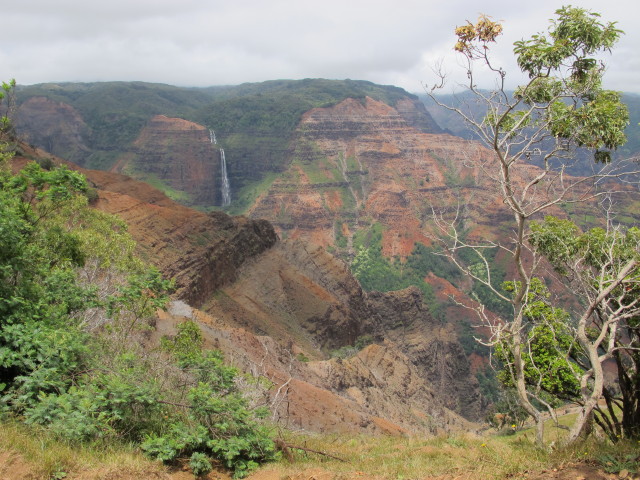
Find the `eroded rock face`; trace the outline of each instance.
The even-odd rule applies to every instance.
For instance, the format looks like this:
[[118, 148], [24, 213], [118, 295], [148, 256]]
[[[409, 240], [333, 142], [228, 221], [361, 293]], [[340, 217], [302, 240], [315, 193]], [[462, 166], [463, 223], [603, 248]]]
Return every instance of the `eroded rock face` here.
[[376, 222], [384, 225], [383, 254], [405, 256], [411, 253], [415, 242], [430, 243], [424, 227], [432, 206], [444, 205], [448, 208], [473, 196], [480, 211], [487, 212], [482, 200], [490, 198], [482, 187], [482, 171], [464, 168], [467, 160], [489, 157], [489, 152], [467, 141], [441, 133], [423, 107], [408, 99], [398, 101], [394, 107], [367, 97], [364, 102], [348, 99], [333, 107], [313, 109], [303, 115], [292, 144], [292, 160], [288, 169], [250, 209], [250, 216], [270, 220], [281, 233], [325, 246], [336, 246], [339, 236], [345, 237], [347, 246], [340, 247], [349, 251], [352, 235]]
[[235, 280], [240, 266], [254, 256], [276, 244], [277, 236], [272, 226], [264, 220], [252, 220], [245, 217], [231, 217], [221, 212], [203, 213], [176, 203], [157, 190], [142, 182], [137, 181], [123, 175], [107, 172], [80, 169], [98, 190], [99, 198], [95, 205], [99, 209], [116, 215], [125, 220], [143, 258], [158, 266], [167, 276], [176, 280], [176, 296], [195, 306], [200, 306], [220, 287]]
[[[338, 420], [333, 416], [323, 419], [308, 419], [308, 409], [318, 411], [296, 392], [309, 390], [313, 398], [320, 395], [314, 388], [323, 388], [357, 405], [348, 408], [362, 413], [369, 420], [350, 420], [352, 429], [377, 429], [373, 417], [384, 419], [401, 430], [416, 431], [445, 428], [436, 422], [427, 422], [425, 418], [437, 417], [435, 411], [448, 412], [444, 417], [454, 425], [460, 425], [460, 416], [473, 420], [480, 419], [482, 404], [477, 382], [454, 332], [441, 326], [430, 314], [417, 287], [390, 293], [364, 293], [343, 263], [319, 247], [295, 240], [287, 240], [278, 244], [244, 264], [236, 281], [223, 287], [218, 295], [207, 302], [206, 310], [218, 326], [230, 326], [261, 337], [275, 339], [285, 353], [265, 355], [274, 348], [258, 349], [253, 362], [264, 364], [267, 355], [282, 359], [271, 366], [280, 386], [290, 377], [298, 382], [289, 383], [290, 396], [288, 406], [290, 412], [302, 409], [297, 417], [300, 426], [323, 425], [323, 429], [336, 429], [350, 417], [346, 414]], [[374, 343], [359, 353], [354, 344], [365, 338]], [[333, 352], [346, 354], [348, 358], [325, 360]]]
[[420, 291], [413, 287], [402, 291], [383, 294], [374, 291], [368, 295], [370, 307], [379, 316], [384, 332], [384, 338], [393, 343], [402, 351], [438, 394], [439, 400], [448, 408], [469, 419], [479, 420], [482, 416], [483, 408], [483, 400], [479, 392], [477, 380], [471, 370], [469, 361], [457, 338], [453, 324], [444, 325], [433, 318], [423, 303]]
[[21, 105], [16, 113], [15, 124], [16, 130], [21, 134], [21, 138], [27, 143], [41, 147], [53, 155], [65, 155], [69, 161], [83, 166], [85, 158], [90, 154], [90, 149], [87, 144], [87, 140], [90, 134], [90, 130], [79, 112], [68, 104], [51, 100], [45, 97], [32, 97]]
[[177, 194], [182, 203], [190, 204], [209, 205], [220, 204], [220, 149], [211, 142], [209, 130], [199, 124], [178, 118], [172, 118], [162, 115], [157, 115], [150, 119], [128, 151], [117, 159], [112, 171], [146, 179], [158, 179], [176, 191], [186, 193], [186, 198]]
[[[223, 317], [225, 313], [217, 309], [209, 315], [196, 311], [185, 313], [183, 308], [182, 315], [199, 321], [205, 338], [210, 346], [222, 350], [226, 358], [247, 372], [267, 377], [274, 383], [267, 400], [272, 408], [273, 420], [292, 428], [323, 432], [346, 433], [379, 433], [395, 435], [430, 434], [463, 430], [475, 430], [476, 426], [448, 408], [420, 369], [392, 342], [370, 345], [355, 355], [344, 359], [314, 360], [306, 357], [310, 352], [309, 348], [302, 349], [292, 341], [284, 345], [269, 336], [256, 334], [245, 328], [230, 328]], [[184, 316], [163, 315], [158, 325], [162, 333], [172, 335], [175, 331], [175, 326]]]

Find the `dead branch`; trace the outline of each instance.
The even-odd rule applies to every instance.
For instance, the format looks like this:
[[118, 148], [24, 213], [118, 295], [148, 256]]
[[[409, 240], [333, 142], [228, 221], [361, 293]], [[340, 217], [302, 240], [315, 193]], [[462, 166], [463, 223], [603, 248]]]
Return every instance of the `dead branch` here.
[[330, 458], [346, 463], [351, 463], [347, 460], [339, 457], [328, 453], [304, 447], [292, 445], [287, 443], [281, 439], [275, 439], [274, 442], [278, 450], [283, 452], [283, 454], [291, 463], [294, 459], [291, 450], [300, 450], [305, 452], [312, 453]]

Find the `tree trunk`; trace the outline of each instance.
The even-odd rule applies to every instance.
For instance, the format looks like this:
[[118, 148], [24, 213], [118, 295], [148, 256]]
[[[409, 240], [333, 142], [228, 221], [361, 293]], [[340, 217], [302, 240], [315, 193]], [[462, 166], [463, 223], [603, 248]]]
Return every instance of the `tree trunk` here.
[[[571, 429], [568, 437], [566, 443], [571, 444], [589, 433], [593, 416], [593, 411], [602, 395], [604, 386], [604, 372], [595, 346], [590, 343], [586, 335], [584, 325], [587, 321], [583, 321], [578, 330], [578, 339], [588, 354], [592, 368], [591, 371], [584, 374], [581, 380], [581, 391], [584, 403]], [[589, 385], [589, 378], [592, 378], [592, 385]]]

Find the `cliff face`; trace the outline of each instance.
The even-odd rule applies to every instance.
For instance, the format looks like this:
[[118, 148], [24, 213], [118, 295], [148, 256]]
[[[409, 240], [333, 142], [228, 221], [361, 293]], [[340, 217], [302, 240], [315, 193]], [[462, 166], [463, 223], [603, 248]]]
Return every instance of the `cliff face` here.
[[84, 169], [76, 167], [98, 191], [98, 199], [94, 207], [118, 216], [128, 224], [129, 231], [138, 244], [138, 252], [143, 258], [159, 267], [167, 276], [176, 280], [176, 297], [196, 306], [203, 305], [218, 288], [236, 279], [239, 268], [249, 259], [273, 246], [278, 241], [274, 229], [268, 222], [261, 220], [251, 220], [245, 217], [233, 217], [217, 212], [207, 214], [188, 208], [173, 201], [156, 189], [144, 183], [120, 174]]
[[478, 389], [478, 383], [472, 371], [469, 360], [459, 342], [454, 328], [455, 322], [451, 322], [445, 325], [435, 320], [422, 302], [422, 295], [416, 287], [403, 291], [384, 294], [373, 292], [368, 295], [370, 308], [380, 319], [383, 330], [384, 338], [396, 345], [420, 372], [443, 405], [469, 419], [479, 420], [482, 416], [484, 404]]
[[33, 97], [22, 104], [16, 115], [15, 126], [24, 141], [30, 144], [39, 146], [54, 155], [63, 156], [69, 161], [82, 165], [85, 159], [90, 153], [90, 148], [87, 144], [87, 139], [90, 134], [90, 129], [76, 109], [66, 103], [54, 101], [44, 97]]
[[143, 179], [152, 184], [159, 181], [164, 185], [169, 187], [169, 195], [185, 204], [212, 205], [220, 203], [220, 149], [213, 143], [208, 129], [196, 123], [181, 119], [158, 115], [151, 118], [126, 153], [120, 156], [111, 170], [120, 173], [125, 173], [135, 178]]
[[486, 220], [486, 205], [481, 205], [486, 193], [481, 187], [481, 171], [464, 169], [463, 161], [470, 156], [488, 156], [488, 152], [461, 139], [442, 134], [425, 133], [432, 119], [408, 100], [398, 102], [394, 107], [367, 97], [364, 103], [350, 98], [333, 107], [312, 109], [303, 116], [292, 145], [292, 161], [288, 170], [258, 199], [250, 210], [251, 217], [268, 219], [286, 236], [306, 238], [324, 246], [335, 246], [343, 236], [348, 248], [358, 230], [366, 230], [375, 222], [384, 226], [383, 253], [388, 256], [407, 256], [417, 241], [430, 244], [424, 227], [432, 205], [444, 205], [448, 207], [473, 195], [473, 206], [483, 213], [477, 221]]

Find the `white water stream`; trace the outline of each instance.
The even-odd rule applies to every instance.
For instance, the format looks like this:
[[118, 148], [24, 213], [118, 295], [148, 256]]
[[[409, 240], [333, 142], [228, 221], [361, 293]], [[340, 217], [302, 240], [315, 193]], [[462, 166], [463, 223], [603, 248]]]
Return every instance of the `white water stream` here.
[[[220, 148], [221, 177], [221, 188], [222, 206], [225, 207], [230, 205], [231, 201], [231, 189], [227, 171], [226, 159], [224, 149]], [[217, 140], [213, 129], [209, 129], [210, 139], [212, 145], [217, 145]]]
[[227, 172], [227, 168], [224, 149], [220, 148], [221, 166], [222, 186], [221, 184], [222, 204], [223, 207], [229, 206], [231, 202], [231, 190]]

